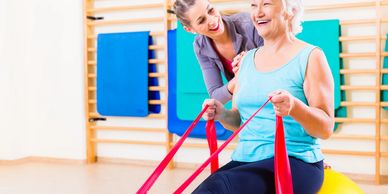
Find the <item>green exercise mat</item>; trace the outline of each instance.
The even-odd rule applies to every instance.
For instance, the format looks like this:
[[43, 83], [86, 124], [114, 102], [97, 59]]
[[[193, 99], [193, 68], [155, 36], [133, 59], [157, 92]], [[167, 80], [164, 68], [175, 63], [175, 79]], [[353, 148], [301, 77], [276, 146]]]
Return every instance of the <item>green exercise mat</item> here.
[[[203, 101], [209, 97], [203, 78], [201, 69], [194, 52], [193, 45], [195, 35], [192, 34], [185, 31], [182, 25], [178, 21], [177, 28], [177, 94], [177, 115], [179, 119], [184, 120], [193, 120], [201, 110]], [[226, 79], [224, 77], [224, 83], [226, 83]], [[230, 108], [230, 103], [226, 105]]]
[[204, 100], [209, 97], [205, 85], [200, 67], [194, 52], [193, 45], [195, 35], [189, 33], [184, 30], [182, 25], [178, 21], [177, 30], [177, 84], [177, 115], [179, 119], [184, 120], [193, 120], [196, 116], [197, 113], [201, 111], [201, 106]]

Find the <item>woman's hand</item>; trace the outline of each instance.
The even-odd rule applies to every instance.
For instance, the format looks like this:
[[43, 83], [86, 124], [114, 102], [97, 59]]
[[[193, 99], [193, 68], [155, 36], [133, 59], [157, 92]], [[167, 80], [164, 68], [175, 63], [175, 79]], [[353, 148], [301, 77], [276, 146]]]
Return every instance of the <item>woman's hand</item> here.
[[203, 119], [208, 120], [218, 120], [225, 110], [224, 105], [220, 102], [214, 99], [206, 99], [203, 104], [202, 107], [204, 107], [207, 105], [209, 105], [208, 109], [205, 112], [202, 117]]
[[242, 52], [235, 57], [233, 59], [232, 65], [232, 69], [235, 75], [238, 73], [240, 65], [242, 59], [246, 53], [246, 51], [244, 51]]
[[289, 116], [294, 106], [294, 97], [288, 92], [284, 90], [277, 90], [273, 92], [268, 95], [273, 98], [270, 98], [274, 108], [275, 114], [281, 116]]
[[230, 80], [229, 81], [227, 84], [227, 88], [229, 92], [229, 93], [233, 95], [234, 89], [236, 85], [237, 79], [236, 81], [236, 77], [235, 77]]

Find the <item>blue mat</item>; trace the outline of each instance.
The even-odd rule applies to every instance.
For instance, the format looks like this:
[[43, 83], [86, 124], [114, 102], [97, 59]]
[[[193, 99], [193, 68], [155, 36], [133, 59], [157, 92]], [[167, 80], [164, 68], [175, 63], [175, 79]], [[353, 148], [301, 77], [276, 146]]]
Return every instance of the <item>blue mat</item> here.
[[[178, 135], [182, 135], [190, 125], [192, 121], [188, 121], [180, 120], [177, 115], [177, 57], [176, 52], [177, 48], [176, 39], [176, 30], [170, 30], [168, 33], [168, 66], [168, 75], [169, 79], [168, 88], [169, 88], [168, 95], [169, 93], [168, 100], [168, 128], [169, 132], [174, 133]], [[205, 128], [206, 122], [201, 120], [193, 130], [189, 137], [202, 138], [206, 138], [206, 132]], [[217, 138], [223, 140], [227, 139], [232, 133], [231, 131], [227, 130], [220, 124], [216, 122], [216, 130]], [[196, 105], [201, 108], [202, 102]], [[193, 113], [197, 115], [199, 112]], [[185, 103], [191, 103], [190, 101]]]
[[[298, 38], [307, 42], [314, 45], [318, 46], [322, 49], [325, 54], [327, 59], [333, 76], [334, 82], [334, 94], [335, 100], [334, 104], [336, 117], [346, 117], [347, 114], [346, 107], [341, 107], [340, 103], [345, 100], [345, 95], [344, 91], [341, 91], [340, 88], [341, 84], [344, 84], [344, 77], [340, 74], [340, 70], [342, 67], [342, 61], [340, 58], [341, 46], [339, 40], [341, 30], [340, 29], [339, 20], [318, 20], [314, 21], [306, 21], [302, 23], [303, 29], [302, 33], [297, 35]], [[335, 129], [336, 129], [338, 124], [336, 122]], [[325, 29], [325, 32], [322, 32], [322, 29]]]
[[[381, 93], [381, 101], [386, 102], [388, 102], [388, 92], [387, 90], [383, 90]], [[388, 76], [387, 74], [383, 74], [382, 79], [382, 84], [384, 85], [388, 85]], [[388, 68], [388, 57], [384, 57], [383, 68]], [[388, 33], [386, 36], [387, 38], [385, 46], [385, 51], [388, 52]], [[384, 110], [388, 110], [388, 107], [383, 107]]]
[[128, 33], [121, 33], [99, 34], [97, 44], [97, 63], [97, 109], [98, 113], [104, 116], [128, 116], [143, 117], [148, 115], [148, 86], [149, 82], [148, 77], [148, 66], [149, 52], [148, 48], [149, 42], [149, 32], [130, 32]]

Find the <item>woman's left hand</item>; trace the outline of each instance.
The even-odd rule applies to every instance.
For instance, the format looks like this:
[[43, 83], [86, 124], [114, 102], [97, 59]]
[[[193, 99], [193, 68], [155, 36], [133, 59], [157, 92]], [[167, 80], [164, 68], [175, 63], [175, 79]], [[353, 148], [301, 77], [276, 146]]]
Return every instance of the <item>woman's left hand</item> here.
[[294, 98], [288, 91], [282, 90], [278, 90], [271, 92], [269, 95], [271, 98], [270, 102], [271, 101], [273, 105], [274, 109], [276, 115], [283, 116], [289, 116], [294, 106]]

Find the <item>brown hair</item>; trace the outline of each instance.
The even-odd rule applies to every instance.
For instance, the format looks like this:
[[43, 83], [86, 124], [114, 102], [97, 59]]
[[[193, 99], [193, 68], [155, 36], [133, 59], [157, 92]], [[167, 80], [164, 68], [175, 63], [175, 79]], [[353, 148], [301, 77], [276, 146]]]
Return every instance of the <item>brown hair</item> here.
[[190, 21], [186, 16], [186, 12], [195, 4], [196, 0], [176, 0], [173, 6], [174, 13], [175, 13], [177, 18], [182, 24], [182, 25], [186, 26], [190, 26]]

